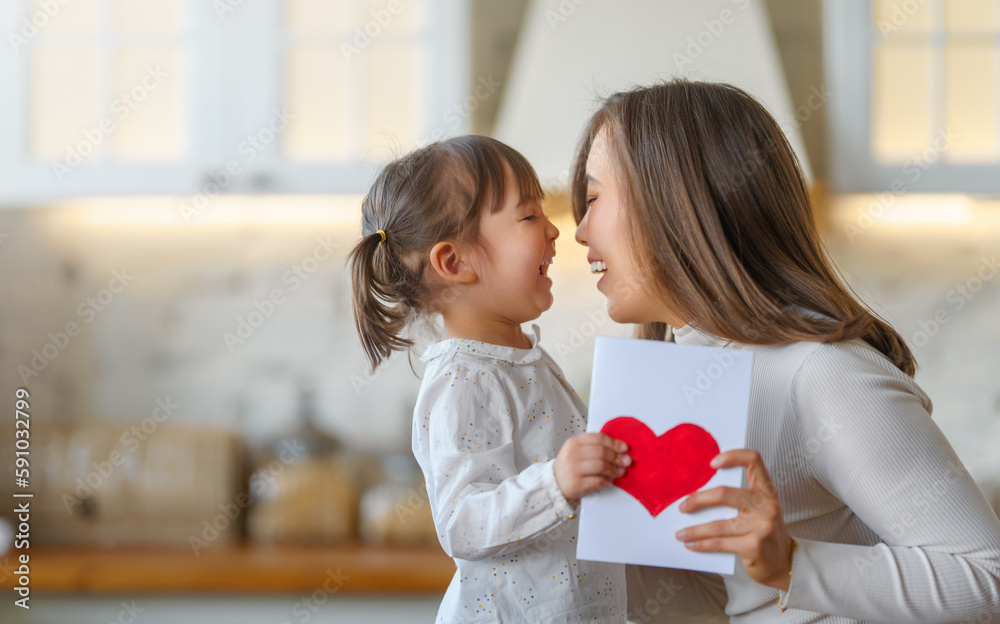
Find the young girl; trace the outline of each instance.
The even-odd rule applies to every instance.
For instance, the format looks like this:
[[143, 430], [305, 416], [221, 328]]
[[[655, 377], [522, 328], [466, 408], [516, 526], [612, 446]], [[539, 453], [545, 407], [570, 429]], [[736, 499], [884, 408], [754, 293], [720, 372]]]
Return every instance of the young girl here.
[[520, 328], [552, 305], [551, 280], [547, 275], [559, 232], [541, 210], [542, 191], [531, 165], [514, 149], [487, 137], [463, 136], [427, 146], [385, 166], [363, 202], [363, 238], [350, 254], [356, 327], [373, 370], [392, 352], [413, 346], [403, 332], [420, 315], [441, 314], [444, 338], [428, 347], [421, 358], [427, 365], [413, 419], [413, 450], [425, 477], [428, 495], [442, 548], [454, 558], [458, 569], [439, 609], [437, 622], [625, 622], [624, 566], [576, 560], [577, 507], [580, 497], [605, 486], [630, 464], [625, 444], [598, 433], [584, 434], [585, 407], [548, 354], [540, 347], [537, 325], [527, 337]]

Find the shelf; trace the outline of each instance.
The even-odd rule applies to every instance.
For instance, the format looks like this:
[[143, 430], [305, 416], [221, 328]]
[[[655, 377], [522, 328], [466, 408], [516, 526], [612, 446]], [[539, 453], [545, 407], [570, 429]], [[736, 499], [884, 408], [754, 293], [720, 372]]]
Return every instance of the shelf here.
[[[39, 592], [131, 593], [306, 593], [338, 587], [337, 593], [440, 594], [445, 591], [455, 571], [454, 562], [438, 548], [378, 548], [355, 545], [332, 547], [246, 546], [212, 546], [196, 556], [191, 550], [144, 547], [112, 548], [45, 546], [30, 549], [30, 588]], [[17, 577], [0, 575], [2, 588], [11, 588]], [[15, 552], [6, 554], [11, 572], [17, 568]]]

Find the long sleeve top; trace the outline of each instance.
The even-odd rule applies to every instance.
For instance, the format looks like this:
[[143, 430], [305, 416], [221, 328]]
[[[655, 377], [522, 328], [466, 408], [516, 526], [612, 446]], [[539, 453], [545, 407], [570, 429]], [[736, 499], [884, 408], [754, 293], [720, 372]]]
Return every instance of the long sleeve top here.
[[[629, 568], [629, 614], [635, 621], [718, 622], [722, 605], [734, 624], [891, 622], [908, 623], [999, 621], [1000, 598], [1000, 522], [944, 436], [931, 419], [931, 402], [918, 385], [876, 350], [859, 339], [831, 344], [801, 342], [775, 346], [752, 346], [730, 343], [688, 325], [675, 331], [675, 342], [754, 351], [748, 428], [748, 447], [758, 450], [776, 486], [788, 532], [799, 542], [793, 558], [789, 591], [784, 592], [753, 582], [738, 561], [735, 575], [724, 578], [726, 602], [717, 576], [645, 567]], [[674, 589], [668, 597], [664, 584]], [[713, 601], [718, 609], [712, 618]]]
[[454, 338], [431, 344], [421, 357], [427, 364], [413, 416], [413, 452], [423, 472], [440, 544], [456, 562], [457, 570], [440, 606], [437, 622], [625, 622], [626, 593], [624, 565], [576, 560], [577, 520], [574, 508], [565, 500], [555, 480], [553, 461], [565, 440], [584, 431], [586, 408], [549, 355], [539, 345], [538, 326], [533, 326], [532, 349], [519, 349]]

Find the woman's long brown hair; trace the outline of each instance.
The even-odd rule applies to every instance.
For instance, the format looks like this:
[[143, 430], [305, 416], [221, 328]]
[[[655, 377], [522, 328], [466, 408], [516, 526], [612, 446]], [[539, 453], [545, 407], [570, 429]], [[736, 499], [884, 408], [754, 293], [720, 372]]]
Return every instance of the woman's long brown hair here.
[[[571, 182], [571, 200], [577, 223], [585, 216], [587, 195], [586, 163], [596, 135], [606, 129], [620, 184], [626, 190], [632, 241], [648, 282], [671, 310], [707, 333], [740, 343], [766, 345], [798, 341], [835, 342], [861, 338], [912, 377], [916, 361], [901, 336], [884, 321], [859, 302], [835, 272], [818, 235], [805, 182], [797, 159], [780, 127], [762, 105], [744, 91], [730, 85], [676, 80], [615, 94], [592, 116], [577, 151]], [[667, 327], [660, 322], [641, 326], [639, 336], [663, 339]]]
[[[467, 135], [436, 142], [416, 150], [386, 165], [380, 172], [362, 203], [362, 237], [349, 256], [352, 287], [352, 305], [356, 327], [367, 359], [373, 371], [394, 351], [409, 349], [414, 341], [406, 335], [407, 326], [421, 313], [434, 312], [439, 294], [429, 289], [423, 276], [430, 249], [439, 241], [477, 244], [480, 216], [483, 210], [498, 211], [503, 208], [508, 185], [515, 184], [522, 202], [542, 198], [543, 192], [533, 168], [518, 151], [494, 139], [483, 136]], [[385, 232], [385, 241], [378, 230]]]

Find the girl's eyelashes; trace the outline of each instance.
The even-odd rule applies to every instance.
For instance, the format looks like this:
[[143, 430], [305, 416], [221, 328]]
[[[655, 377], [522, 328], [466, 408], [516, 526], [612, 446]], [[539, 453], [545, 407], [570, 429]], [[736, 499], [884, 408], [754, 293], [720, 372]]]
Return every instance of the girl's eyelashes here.
[[536, 215], [530, 215], [526, 217], [522, 220], [534, 220], [540, 218]]
[[585, 204], [588, 209], [589, 209], [594, 201], [596, 201], [597, 197], [595, 195], [594, 197], [590, 197], [586, 200]]

